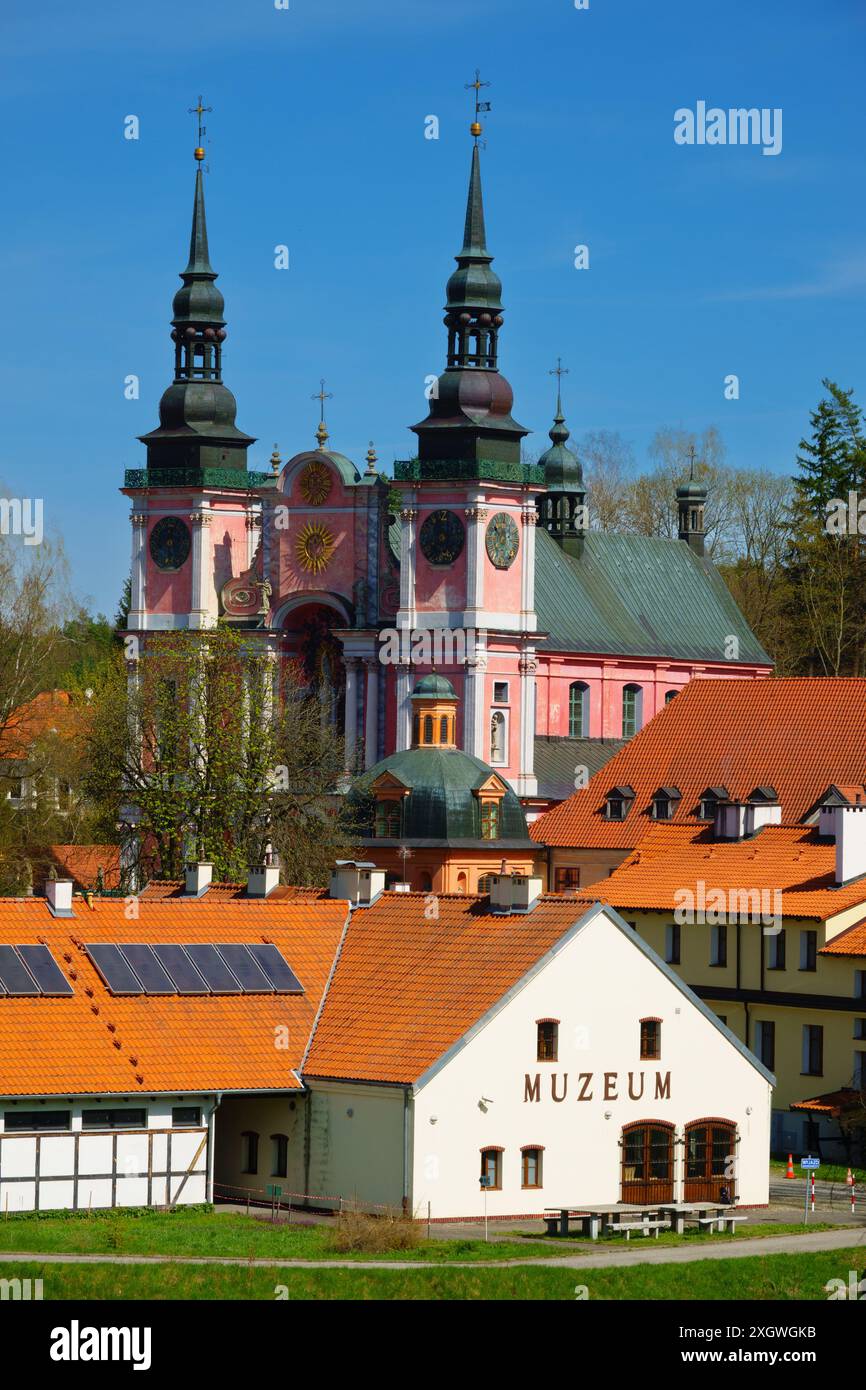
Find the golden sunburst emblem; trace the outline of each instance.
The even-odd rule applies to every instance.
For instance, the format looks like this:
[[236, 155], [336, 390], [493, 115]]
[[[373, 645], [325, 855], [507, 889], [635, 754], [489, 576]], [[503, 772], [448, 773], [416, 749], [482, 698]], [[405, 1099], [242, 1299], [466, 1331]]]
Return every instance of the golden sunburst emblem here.
[[331, 532], [322, 523], [310, 522], [303, 527], [296, 540], [296, 552], [299, 563], [306, 571], [314, 574], [318, 573], [326, 567], [331, 557], [335, 543]]
[[332, 477], [328, 468], [317, 460], [309, 464], [302, 472], [300, 478], [300, 488], [303, 498], [309, 505], [316, 506], [322, 505], [329, 495], [332, 487]]

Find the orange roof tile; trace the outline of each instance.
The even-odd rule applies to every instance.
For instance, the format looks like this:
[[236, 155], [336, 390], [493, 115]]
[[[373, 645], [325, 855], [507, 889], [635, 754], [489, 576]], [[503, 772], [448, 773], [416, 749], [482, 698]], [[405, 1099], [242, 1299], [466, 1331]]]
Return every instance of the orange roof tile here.
[[[832, 783], [861, 786], [866, 779], [866, 678], [763, 678], [752, 680], [694, 679], [580, 790], [530, 825], [531, 838], [551, 846], [631, 848], [639, 843], [653, 823], [650, 814], [651, 795], [661, 785], [676, 785], [683, 794], [673, 814], [674, 824], [696, 824], [699, 796], [709, 785], [725, 785], [733, 799], [745, 799], [758, 784], [772, 784], [779, 794], [784, 822], [797, 824]], [[608, 821], [604, 814], [605, 796], [611, 786], [629, 784], [636, 790], [635, 802], [623, 822]]]
[[79, 725], [79, 712], [73, 705], [69, 692], [58, 690], [41, 692], [31, 701], [12, 711], [0, 734], [0, 759], [20, 759], [26, 757], [33, 742], [44, 734], [54, 731], [66, 736], [71, 735]]
[[[698, 884], [703, 883], [705, 898], [714, 889], [727, 893], [754, 890], [780, 891], [783, 915], [825, 920], [861, 902], [866, 904], [866, 878], [845, 885], [835, 886], [835, 846], [809, 826], [766, 826], [754, 836], [737, 842], [718, 842], [709, 826], [658, 823], [650, 827], [633, 853], [608, 877], [581, 890], [585, 894], [598, 897], [618, 909], [673, 910], [680, 901], [676, 895], [685, 889], [698, 896]], [[769, 912], [774, 911], [774, 899], [767, 898]]]
[[866, 917], [831, 939], [821, 949], [820, 954], [856, 957], [857, 956], [866, 956]]
[[591, 904], [585, 900], [544, 897], [529, 914], [493, 915], [485, 898], [439, 895], [437, 919], [424, 915], [428, 900], [424, 895], [387, 893], [369, 908], [354, 912], [304, 1068], [304, 1075], [409, 1084], [415, 1081], [490, 1008], [582, 917]]
[[[72, 998], [0, 998], [0, 1095], [143, 1094], [167, 1092], [298, 1089], [296, 1076], [346, 921], [348, 904], [335, 899], [311, 903], [255, 901], [138, 901], [138, 920], [127, 920], [123, 899], [94, 899], [92, 909], [80, 898], [74, 899], [74, 919], [53, 918], [43, 899], [0, 899], [0, 942], [13, 945], [43, 941], [72, 983]], [[181, 996], [114, 997], [108, 992], [82, 946], [92, 942], [246, 942], [263, 940], [276, 943], [305, 988], [305, 995]], [[281, 1028], [287, 1029], [287, 1048], [279, 1046]]]
[[[321, 888], [279, 884], [267, 897], [267, 903], [291, 901], [317, 901], [328, 896], [327, 890]], [[183, 880], [151, 880], [138, 896], [146, 901], [184, 898], [189, 901]], [[219, 882], [210, 884], [203, 898], [211, 902], [233, 900], [261, 901], [247, 899], [246, 883]]]
[[839, 1090], [798, 1102], [792, 1102], [789, 1107], [794, 1110], [828, 1114], [838, 1118], [841, 1113], [856, 1106], [862, 1107], [862, 1093], [854, 1088], [843, 1088]]

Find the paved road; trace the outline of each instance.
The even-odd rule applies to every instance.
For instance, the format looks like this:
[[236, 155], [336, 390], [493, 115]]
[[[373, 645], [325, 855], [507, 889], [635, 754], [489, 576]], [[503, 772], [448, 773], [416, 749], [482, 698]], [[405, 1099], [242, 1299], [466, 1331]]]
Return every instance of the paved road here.
[[739, 1240], [675, 1247], [654, 1246], [653, 1240], [642, 1237], [619, 1248], [550, 1257], [476, 1261], [375, 1261], [317, 1260], [199, 1256], [72, 1254], [60, 1252], [0, 1252], [0, 1263], [156, 1265], [210, 1265], [254, 1268], [426, 1270], [500, 1268], [520, 1266], [539, 1266], [553, 1268], [596, 1268], [690, 1262], [708, 1259], [732, 1259], [780, 1253], [821, 1251], [860, 1246], [866, 1255], [866, 1228], [856, 1231], [849, 1229]]

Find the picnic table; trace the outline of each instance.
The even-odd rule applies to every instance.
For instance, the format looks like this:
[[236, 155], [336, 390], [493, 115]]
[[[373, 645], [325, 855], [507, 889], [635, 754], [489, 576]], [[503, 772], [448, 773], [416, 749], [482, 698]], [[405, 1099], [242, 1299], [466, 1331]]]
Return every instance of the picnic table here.
[[602, 1234], [622, 1232], [629, 1238], [632, 1231], [637, 1229], [647, 1236], [651, 1233], [657, 1236], [658, 1230], [668, 1226], [668, 1218], [660, 1216], [660, 1209], [657, 1203], [643, 1204], [610, 1203], [599, 1205], [583, 1205], [566, 1208], [545, 1208], [544, 1217], [549, 1235], [568, 1236], [571, 1221], [579, 1223], [580, 1233], [595, 1240]]
[[669, 1218], [670, 1229], [678, 1234], [683, 1234], [686, 1223], [707, 1227], [721, 1232], [728, 1230], [735, 1232], [736, 1224], [748, 1218], [735, 1215], [730, 1203], [706, 1201], [661, 1204], [660, 1210]]

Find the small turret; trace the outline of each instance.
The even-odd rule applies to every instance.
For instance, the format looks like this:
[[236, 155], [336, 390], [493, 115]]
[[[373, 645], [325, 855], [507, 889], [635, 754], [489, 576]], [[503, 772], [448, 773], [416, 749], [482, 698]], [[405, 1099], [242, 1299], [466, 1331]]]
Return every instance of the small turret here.
[[678, 536], [698, 555], [703, 556], [705, 552], [705, 507], [707, 499], [707, 488], [695, 480], [695, 453], [694, 446], [689, 446], [690, 470], [688, 482], [678, 487], [676, 492], [678, 519]]
[[537, 462], [544, 471], [545, 492], [539, 496], [537, 503], [540, 523], [567, 553], [581, 555], [586, 527], [585, 491], [581, 464], [577, 456], [566, 444], [571, 434], [565, 424], [561, 399], [561, 376], [567, 373], [559, 358], [557, 368], [551, 370], [558, 378], [556, 412], [553, 425], [549, 433], [552, 444]]

